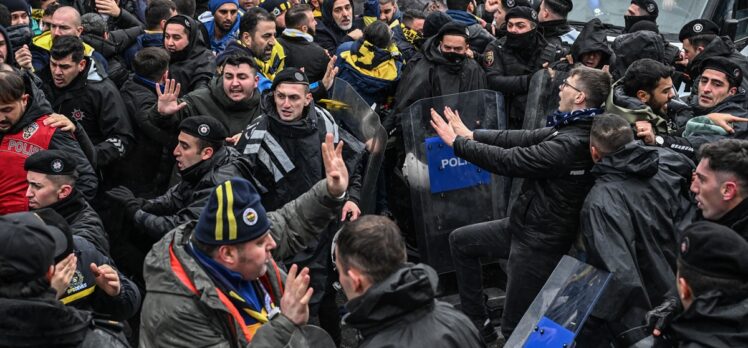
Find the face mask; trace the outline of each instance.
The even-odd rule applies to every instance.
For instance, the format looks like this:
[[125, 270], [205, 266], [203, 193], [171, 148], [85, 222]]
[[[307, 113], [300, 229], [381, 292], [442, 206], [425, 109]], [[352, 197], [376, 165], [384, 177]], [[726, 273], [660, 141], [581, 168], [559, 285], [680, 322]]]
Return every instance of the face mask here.
[[454, 52], [448, 52], [446, 53], [442, 53], [442, 56], [450, 62], [453, 63], [460, 63], [465, 59], [465, 55], [456, 53]]
[[656, 18], [653, 16], [624, 16], [624, 21], [625, 21], [623, 33], [624, 31], [625, 33], [629, 32], [631, 27], [636, 23], [643, 20], [647, 20], [655, 22]]
[[506, 32], [506, 46], [510, 48], [514, 48], [533, 47], [536, 39], [535, 35], [536, 31], [535, 29], [521, 34], [517, 34], [509, 32]]
[[405, 25], [401, 23], [401, 28], [405, 38], [409, 43], [414, 44], [419, 41], [422, 37], [418, 32], [405, 26]]

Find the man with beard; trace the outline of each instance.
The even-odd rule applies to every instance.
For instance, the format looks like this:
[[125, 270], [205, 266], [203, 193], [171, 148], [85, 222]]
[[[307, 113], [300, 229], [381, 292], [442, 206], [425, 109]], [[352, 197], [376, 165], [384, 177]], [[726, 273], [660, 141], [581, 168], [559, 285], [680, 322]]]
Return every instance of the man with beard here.
[[632, 0], [624, 17], [625, 25], [622, 33], [628, 33], [633, 25], [640, 21], [648, 21], [656, 23], [659, 12], [658, 4], [653, 0]]
[[447, 0], [446, 3], [448, 9], [445, 13], [450, 16], [452, 20], [465, 26], [467, 31], [469, 45], [471, 50], [478, 53], [485, 51], [488, 44], [495, 38], [487, 31], [473, 14], [475, 10], [475, 3], [471, 0]]
[[562, 57], [562, 49], [548, 43], [537, 30], [537, 13], [531, 7], [517, 6], [510, 9], [505, 16], [507, 31], [505, 37], [489, 44], [483, 56], [483, 63], [489, 88], [503, 93], [505, 97], [506, 109], [510, 129], [518, 129], [522, 128], [529, 84], [534, 73], [542, 68], [545, 63], [556, 62]]
[[259, 7], [264, 9], [275, 17], [276, 27], [276, 37], [280, 35], [287, 26], [286, 21], [286, 14], [288, 10], [292, 8], [292, 2], [284, 0], [265, 0], [260, 3]]
[[209, 9], [212, 14], [212, 18], [203, 24], [207, 31], [210, 42], [210, 46], [215, 54], [221, 53], [226, 47], [226, 45], [236, 39], [238, 35], [240, 18], [239, 11], [239, 4], [237, 0], [211, 0], [209, 3]]
[[340, 44], [349, 41], [354, 41], [360, 39], [363, 35], [362, 31], [365, 26], [365, 21], [369, 23], [379, 18], [379, 5], [378, 0], [366, 0], [364, 3], [364, 11], [363, 18], [354, 18], [354, 13], [353, 2], [349, 0], [331, 0], [322, 2], [322, 19], [318, 24], [314, 41], [333, 55]]
[[281, 60], [282, 56], [280, 48], [276, 48], [276, 30], [275, 17], [262, 8], [257, 7], [251, 9], [245, 13], [240, 22], [238, 39], [229, 43], [223, 53], [216, 58], [216, 64], [221, 67], [224, 61], [229, 57], [233, 55], [245, 55], [254, 58], [255, 62], [263, 76], [263, 77], [271, 80], [280, 67]]
[[215, 71], [214, 55], [204, 42], [197, 22], [188, 16], [182, 15], [170, 17], [166, 22], [164, 33], [164, 48], [170, 53], [169, 78], [176, 80], [181, 87], [180, 96], [197, 89], [207, 87]]
[[303, 68], [310, 81], [319, 81], [323, 79], [328, 64], [330, 59], [325, 49], [314, 42], [314, 37], [316, 33], [316, 21], [314, 18], [312, 8], [307, 4], [299, 4], [287, 11], [285, 15], [285, 22], [287, 27], [282, 33], [277, 42], [283, 48], [286, 53], [284, 64], [285, 67], [290, 67]]
[[177, 83], [173, 80], [166, 81], [163, 94], [157, 86], [158, 103], [149, 110], [149, 118], [151, 122], [169, 134], [174, 134], [178, 126], [184, 119], [197, 115], [209, 115], [222, 123], [231, 135], [240, 134], [251, 121], [261, 113], [260, 102], [260, 94], [256, 87], [258, 80], [256, 67], [252, 58], [245, 56], [230, 56], [221, 67], [221, 75], [213, 79], [209, 87], [194, 91], [178, 99], [179, 89], [171, 87]]

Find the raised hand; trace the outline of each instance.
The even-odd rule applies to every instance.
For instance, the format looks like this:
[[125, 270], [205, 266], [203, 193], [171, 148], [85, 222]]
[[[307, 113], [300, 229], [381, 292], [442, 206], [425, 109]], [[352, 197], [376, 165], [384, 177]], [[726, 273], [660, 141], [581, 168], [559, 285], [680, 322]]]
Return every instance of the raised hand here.
[[109, 265], [104, 265], [98, 266], [94, 263], [90, 263], [90, 268], [95, 278], [96, 283], [108, 296], [114, 297], [120, 294], [121, 289], [121, 285], [118, 273]]
[[175, 114], [183, 108], [187, 106], [186, 102], [179, 103], [178, 97], [181, 89], [181, 84], [177, 83], [175, 79], [168, 79], [165, 83], [163, 92], [161, 91], [160, 86], [156, 85], [156, 90], [158, 98], [157, 105], [157, 109], [158, 113], [165, 116]]
[[74, 253], [72, 253], [55, 265], [55, 271], [50, 281], [51, 287], [56, 290], [57, 298], [60, 298], [64, 295], [77, 268], [77, 258]]
[[445, 117], [456, 134], [456, 135], [464, 137], [473, 140], [473, 132], [463, 123], [457, 110], [453, 110], [449, 107], [445, 107], [444, 112]]
[[285, 291], [281, 299], [281, 313], [292, 321], [295, 325], [302, 325], [306, 324], [309, 318], [309, 309], [308, 304], [313, 293], [313, 289], [309, 287], [310, 279], [308, 268], [304, 268], [297, 274], [298, 266], [294, 264], [290, 268], [286, 278], [285, 287]]
[[330, 133], [326, 133], [325, 142], [321, 145], [321, 149], [325, 170], [328, 193], [333, 197], [341, 197], [346, 191], [348, 186], [349, 176], [348, 171], [342, 156], [343, 143], [341, 140], [336, 147], [333, 143], [333, 135]]
[[325, 89], [328, 90], [332, 87], [334, 80], [338, 72], [339, 68], [335, 66], [336, 61], [338, 56], [332, 56], [329, 61], [327, 67], [325, 74], [322, 79], [322, 83]]
[[437, 134], [448, 146], [452, 147], [457, 135], [451, 126], [432, 108], [431, 111], [431, 120], [430, 122]]

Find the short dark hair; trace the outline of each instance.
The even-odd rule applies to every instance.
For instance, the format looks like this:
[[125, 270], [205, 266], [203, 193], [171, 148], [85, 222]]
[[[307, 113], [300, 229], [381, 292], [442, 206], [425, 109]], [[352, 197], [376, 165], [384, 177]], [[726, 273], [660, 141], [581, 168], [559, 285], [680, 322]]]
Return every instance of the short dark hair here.
[[23, 77], [15, 71], [0, 71], [0, 103], [8, 104], [11, 103], [16, 102], [21, 99], [26, 92], [26, 89]]
[[79, 62], [84, 59], [84, 47], [82, 42], [79, 37], [69, 35], [57, 37], [54, 41], [50, 53], [51, 57], [58, 60], [70, 56], [74, 62]]
[[568, 6], [566, 2], [555, 0], [542, 0], [545, 5], [545, 8], [554, 14], [561, 17], [566, 18], [571, 10], [572, 8]]
[[211, 147], [214, 151], [214, 152], [222, 148], [224, 144], [223, 145], [223, 141], [217, 142], [212, 141], [197, 137], [195, 137], [197, 141], [197, 147], [199, 151], [201, 151], [205, 149]]
[[624, 93], [629, 96], [634, 97], [639, 89], [651, 94], [659, 83], [661, 79], [671, 77], [673, 73], [673, 68], [662, 63], [649, 58], [643, 58], [632, 63], [626, 71], [622, 79]]
[[425, 15], [423, 11], [415, 9], [409, 9], [402, 11], [402, 21], [406, 26], [410, 26], [412, 24], [414, 20], [419, 19], [425, 19]]
[[136, 74], [157, 82], [168, 68], [170, 57], [169, 53], [164, 49], [160, 47], [146, 47], [137, 52], [132, 62], [133, 70]]
[[716, 37], [717, 39], [717, 35], [713, 34], [702, 34], [700, 35], [696, 35], [689, 38], [687, 38], [692, 46], [695, 48], [698, 47], [704, 47], [711, 43]]
[[446, 5], [449, 10], [456, 10], [467, 11], [468, 7], [471, 2], [471, 0], [446, 0]]
[[152, 0], [148, 5], [145, 11], [145, 23], [148, 30], [160, 30], [160, 24], [162, 20], [168, 20], [172, 15], [172, 11], [177, 11], [176, 5], [173, 1], [169, 0]]
[[745, 292], [748, 288], [748, 284], [740, 279], [734, 279], [710, 276], [702, 273], [686, 265], [678, 257], [677, 264], [677, 268], [678, 276], [685, 279], [692, 293], [693, 297], [697, 297], [710, 291], [717, 290], [721, 290], [724, 295], [728, 296]]
[[600, 155], [605, 156], [614, 153], [622, 148], [626, 145], [634, 141], [634, 135], [630, 125], [623, 117], [615, 114], [606, 113], [593, 118], [593, 122], [590, 133], [590, 143], [599, 151]]
[[308, 4], [299, 4], [295, 5], [285, 13], [285, 22], [287, 28], [298, 29], [304, 25], [309, 25], [308, 21], [307, 12], [312, 12], [313, 8]]
[[579, 66], [571, 70], [569, 74], [569, 78], [577, 76], [578, 87], [585, 92], [586, 100], [586, 107], [595, 108], [601, 107], [606, 101], [611, 90], [612, 78], [610, 74], [604, 71], [583, 66]]
[[223, 72], [225, 65], [238, 66], [242, 64], [247, 64], [252, 68], [255, 73], [259, 70], [253, 58], [246, 55], [230, 55], [224, 62], [221, 69]]
[[257, 26], [260, 21], [270, 21], [275, 22], [275, 16], [264, 9], [260, 7], [253, 7], [246, 11], [242, 17], [240, 22], [239, 33], [248, 33], [253, 36], [256, 32]]
[[54, 3], [49, 5], [48, 5], [46, 9], [44, 9], [43, 16], [44, 17], [48, 16], [52, 16], [56, 10], [64, 6], [58, 3]]
[[81, 25], [83, 29], [84, 34], [89, 34], [97, 36], [102, 38], [107, 31], [107, 22], [99, 13], [91, 12], [85, 14], [81, 16]]
[[75, 183], [79, 176], [77, 170], [74, 170], [72, 174], [66, 175], [51, 175], [45, 174], [46, 178], [53, 183], [58, 186], [65, 185], [69, 185], [75, 188]]
[[381, 21], [376, 21], [368, 26], [367, 25], [363, 32], [363, 36], [364, 40], [368, 41], [376, 47], [384, 49], [388, 48], [392, 40], [392, 35], [388, 25]]
[[176, 9], [179, 14], [185, 15], [189, 17], [194, 17], [196, 9], [196, 0], [173, 0], [176, 6]]
[[714, 142], [704, 144], [699, 151], [699, 156], [700, 160], [709, 159], [709, 169], [716, 171], [729, 173], [737, 177], [741, 190], [744, 194], [748, 194], [748, 140], [730, 139], [722, 139]]
[[378, 0], [379, 4], [382, 5], [386, 4], [393, 3], [397, 6], [397, 1], [395, 0]]
[[338, 261], [345, 272], [353, 265], [367, 275], [373, 283], [381, 282], [397, 270], [405, 263], [407, 258], [405, 244], [400, 231], [396, 224], [386, 217], [373, 215], [366, 215], [344, 226], [338, 235], [337, 244]]

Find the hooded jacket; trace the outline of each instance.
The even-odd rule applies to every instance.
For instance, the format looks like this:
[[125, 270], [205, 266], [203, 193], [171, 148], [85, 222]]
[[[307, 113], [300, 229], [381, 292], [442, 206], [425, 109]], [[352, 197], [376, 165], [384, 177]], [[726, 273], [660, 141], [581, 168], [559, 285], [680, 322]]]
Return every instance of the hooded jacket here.
[[149, 118], [153, 124], [171, 134], [178, 133], [177, 128], [180, 122], [186, 118], [197, 115], [209, 115], [221, 121], [228, 130], [230, 135], [240, 134], [261, 112], [260, 101], [260, 93], [256, 88], [250, 98], [237, 102], [230, 99], [226, 94], [223, 87], [223, 77], [219, 76], [212, 79], [208, 88], [198, 89], [182, 97], [177, 103], [186, 102], [187, 106], [179, 111], [174, 115], [167, 115], [163, 116], [158, 113], [156, 104], [149, 110]]
[[15, 62], [13, 46], [6, 29], [0, 24], [0, 37], [1, 35], [6, 45], [7, 53], [4, 59], [4, 63], [12, 66], [16, 66]]
[[117, 322], [104, 326], [100, 325], [104, 322], [95, 320], [90, 312], [82, 311], [72, 307], [66, 306], [56, 299], [54, 290], [50, 289], [35, 296], [19, 296], [14, 298], [0, 297], [0, 341], [4, 346], [17, 347], [64, 347], [93, 348], [100, 347], [123, 348], [130, 347], [122, 333], [122, 328]]
[[[344, 42], [354, 40], [346, 34], [352, 31], [358, 29], [363, 31], [367, 23], [370, 23], [379, 18], [379, 5], [377, 0], [366, 0], [364, 3], [364, 9], [363, 16], [357, 18], [355, 17], [351, 18], [352, 24], [350, 30], [342, 30], [335, 22], [332, 12], [335, 0], [322, 2], [321, 8], [322, 16], [321, 20], [317, 24], [314, 40], [318, 45], [327, 50], [329, 54], [334, 54], [338, 46]], [[351, 7], [351, 14], [355, 13], [354, 8], [354, 1], [350, 1]]]
[[669, 327], [679, 347], [686, 348], [710, 347], [715, 348], [742, 347], [748, 346], [748, 303], [748, 294], [745, 290], [728, 295], [718, 290], [714, 290], [696, 297], [689, 308], [674, 318]]
[[395, 114], [405, 111], [410, 105], [422, 99], [477, 90], [486, 88], [486, 78], [483, 70], [473, 59], [465, 58], [459, 61], [451, 61], [444, 57], [439, 49], [441, 37], [437, 35], [427, 40], [424, 44], [422, 53], [415, 56], [406, 66], [395, 94]]
[[180, 97], [199, 88], [207, 87], [216, 70], [215, 61], [215, 57], [212, 52], [206, 45], [199, 28], [200, 24], [190, 17], [184, 16], [191, 23], [191, 29], [186, 29], [189, 33], [189, 45], [179, 52], [171, 53], [171, 57], [169, 65], [169, 78], [174, 79], [181, 84]]
[[595, 68], [601, 68], [605, 65], [609, 65], [612, 54], [612, 51], [607, 42], [607, 35], [603, 25], [600, 19], [596, 18], [587, 22], [577, 38], [571, 46], [570, 52], [575, 63], [581, 63], [583, 54], [595, 52], [601, 52], [602, 56], [600, 64]]
[[132, 63], [136, 54], [142, 49], [148, 47], [163, 47], [163, 31], [152, 31], [146, 30], [145, 32], [137, 36], [134, 42], [122, 53], [126, 66], [128, 70], [132, 70]]
[[[222, 294], [207, 273], [185, 249], [196, 224], [194, 221], [177, 227], [154, 245], [145, 260], [144, 272], [148, 295], [144, 302], [141, 318], [140, 346], [145, 348], [166, 346], [173, 347], [215, 346], [226, 347], [248, 347], [248, 341], [238, 321], [235, 307], [221, 298]], [[317, 238], [335, 218], [343, 203], [328, 195], [325, 181], [320, 181], [311, 190], [292, 202], [275, 211], [268, 211], [267, 215], [272, 224], [270, 232], [278, 246], [273, 252], [274, 259], [279, 260], [290, 257]], [[262, 326], [252, 338], [251, 347], [284, 347], [290, 337], [299, 328], [283, 315], [279, 315]], [[283, 293], [283, 275], [273, 261], [265, 275], [260, 278], [268, 290], [276, 306], [280, 307], [280, 299]]]
[[682, 230], [694, 221], [697, 212], [689, 190], [690, 176], [695, 167], [689, 159], [682, 155], [666, 149], [642, 146], [632, 142], [615, 152], [604, 157], [594, 165], [591, 171], [596, 178], [595, 184], [590, 191], [581, 210], [580, 229], [590, 264], [613, 274], [612, 281], [592, 315], [606, 321], [610, 330], [615, 335], [642, 325], [645, 314], [675, 293], [676, 252]]
[[[96, 195], [98, 180], [94, 170], [87, 159], [77, 141], [70, 132], [64, 132], [55, 128], [47, 149], [57, 149], [71, 154], [77, 161], [76, 171], [80, 174], [76, 182], [76, 186], [86, 198], [91, 199]], [[5, 133], [0, 133], [0, 144], [7, 135], [16, 134], [27, 131], [32, 134], [38, 131], [41, 127], [50, 128], [46, 126], [38, 126], [37, 120], [54, 112], [46, 104], [41, 102], [43, 96], [36, 94], [41, 92], [34, 87], [33, 83], [28, 75], [23, 75], [26, 93], [30, 95], [24, 112], [19, 121], [15, 124]], [[26, 190], [26, 172], [21, 165], [21, 168], [8, 168], [4, 170], [5, 175], [0, 183], [0, 202], [6, 203], [12, 200], [21, 200], [25, 203], [13, 212], [28, 210], [28, 201], [25, 196]], [[32, 153], [26, 151], [22, 156], [27, 157]], [[9, 190], [10, 185], [18, 189]]]
[[124, 156], [132, 144], [134, 137], [131, 124], [118, 89], [111, 80], [94, 69], [91, 58], [86, 58], [87, 62], [86, 68], [67, 86], [61, 88], [55, 87], [50, 69], [45, 69], [39, 74], [44, 83], [44, 90], [46, 97], [50, 100], [53, 110], [81, 124], [96, 148], [97, 167], [101, 168]]
[[336, 64], [340, 68], [337, 77], [348, 82], [369, 105], [376, 104], [381, 105], [394, 95], [395, 90], [400, 79], [403, 62], [400, 53], [393, 42], [387, 49], [379, 48], [362, 39], [357, 41], [344, 43], [338, 48]]
[[429, 347], [434, 348], [461, 347], [481, 347], [485, 346], [475, 327], [465, 315], [448, 304], [435, 299], [438, 280], [436, 272], [430, 267], [424, 264], [407, 264], [382, 281], [373, 285], [362, 295], [348, 302], [346, 306], [349, 312], [343, 319], [346, 324], [359, 331], [361, 339], [358, 346], [362, 348], [375, 347]]
[[446, 14], [450, 16], [454, 21], [464, 25], [467, 27], [468, 35], [468, 41], [471, 49], [475, 52], [479, 53], [485, 51], [489, 43], [495, 40], [495, 37], [492, 35], [480, 24], [475, 16], [465, 11], [455, 10], [447, 10]]

